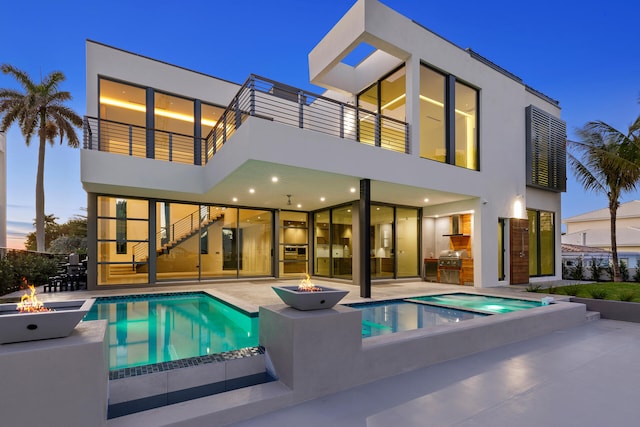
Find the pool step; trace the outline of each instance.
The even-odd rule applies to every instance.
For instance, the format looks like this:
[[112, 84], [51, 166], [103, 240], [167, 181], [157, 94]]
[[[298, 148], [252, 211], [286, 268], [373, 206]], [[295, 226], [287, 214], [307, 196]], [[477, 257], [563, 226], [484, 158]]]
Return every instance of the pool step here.
[[592, 311], [586, 311], [586, 321], [588, 322], [600, 319], [600, 312]]

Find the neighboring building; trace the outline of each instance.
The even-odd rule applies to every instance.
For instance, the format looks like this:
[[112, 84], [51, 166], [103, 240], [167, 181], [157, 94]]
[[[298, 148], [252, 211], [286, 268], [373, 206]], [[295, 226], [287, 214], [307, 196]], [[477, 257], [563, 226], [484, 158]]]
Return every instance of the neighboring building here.
[[0, 131], [0, 248], [7, 248], [7, 223], [6, 219], [7, 211], [6, 199], [7, 189], [6, 154], [6, 137], [4, 133]]
[[[561, 279], [560, 195], [565, 189], [565, 128], [558, 102], [525, 85], [522, 80], [470, 50], [463, 50], [375, 0], [359, 0], [309, 54], [310, 82], [328, 89], [322, 96], [253, 75], [242, 86], [88, 40], [87, 44], [87, 111], [84, 148], [81, 152], [81, 179], [88, 196], [89, 260], [89, 288], [118, 284], [153, 284], [165, 282], [263, 277], [298, 278], [305, 273], [326, 278], [348, 280], [359, 286], [362, 297], [370, 295], [372, 281], [421, 277], [425, 258], [435, 263], [442, 252], [453, 248], [469, 255], [454, 266], [436, 268], [434, 280], [488, 287]], [[354, 67], [341, 61], [363, 42], [375, 50]]]
[[[566, 233], [562, 235], [562, 243], [567, 244], [587, 246], [599, 248], [605, 251], [611, 251], [611, 230], [610, 213], [608, 207], [563, 219], [562, 221], [566, 226]], [[619, 259], [623, 261], [631, 268], [636, 268], [640, 257], [640, 200], [636, 200], [620, 204], [617, 211], [616, 224], [616, 236]]]
[[600, 275], [594, 280], [607, 279], [607, 268], [610, 264], [611, 256], [611, 252], [602, 249], [587, 246], [568, 244], [563, 243], [562, 246], [563, 279], [594, 279], [593, 274], [594, 264], [600, 271]]

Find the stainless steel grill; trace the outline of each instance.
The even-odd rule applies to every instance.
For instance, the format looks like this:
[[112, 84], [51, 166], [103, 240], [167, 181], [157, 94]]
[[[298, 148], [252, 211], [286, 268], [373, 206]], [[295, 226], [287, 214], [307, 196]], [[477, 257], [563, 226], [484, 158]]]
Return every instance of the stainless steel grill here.
[[469, 258], [466, 250], [461, 250], [457, 251], [453, 250], [445, 250], [440, 252], [438, 260], [438, 270], [441, 284], [442, 283], [460, 284], [460, 272], [462, 268], [463, 259]]

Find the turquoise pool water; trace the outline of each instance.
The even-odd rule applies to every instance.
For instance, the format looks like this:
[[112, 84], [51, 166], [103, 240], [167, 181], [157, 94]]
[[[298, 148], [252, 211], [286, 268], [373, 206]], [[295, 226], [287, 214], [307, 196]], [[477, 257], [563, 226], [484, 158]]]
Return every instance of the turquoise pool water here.
[[362, 338], [388, 334], [401, 331], [411, 330], [467, 320], [487, 316], [486, 314], [416, 303], [400, 300], [393, 300], [373, 303], [346, 304], [362, 311]]
[[483, 312], [499, 314], [528, 309], [541, 306], [542, 302], [489, 296], [461, 293], [455, 293], [453, 294], [446, 294], [416, 297], [409, 299], [436, 305], [450, 307], [473, 310], [479, 310]]
[[110, 370], [164, 362], [240, 349], [258, 345], [258, 320], [257, 313], [248, 313], [214, 298], [204, 293], [182, 293], [178, 294], [144, 295], [97, 298], [90, 312], [85, 316], [85, 320], [107, 319], [108, 323], [107, 337], [108, 341]]

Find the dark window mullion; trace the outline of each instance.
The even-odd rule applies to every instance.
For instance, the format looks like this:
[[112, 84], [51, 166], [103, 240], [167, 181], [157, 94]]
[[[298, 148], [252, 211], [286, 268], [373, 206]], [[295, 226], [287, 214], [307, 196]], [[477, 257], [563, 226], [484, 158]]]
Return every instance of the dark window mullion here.
[[155, 158], [155, 92], [153, 88], [147, 88], [146, 91], [146, 158]]
[[202, 165], [201, 153], [202, 155], [202, 135], [201, 116], [202, 104], [200, 100], [196, 99], [194, 102], [194, 127], [193, 131], [194, 139], [194, 165]]
[[455, 88], [456, 81], [455, 77], [447, 74], [445, 82], [445, 142], [446, 148], [445, 163], [455, 165]]

